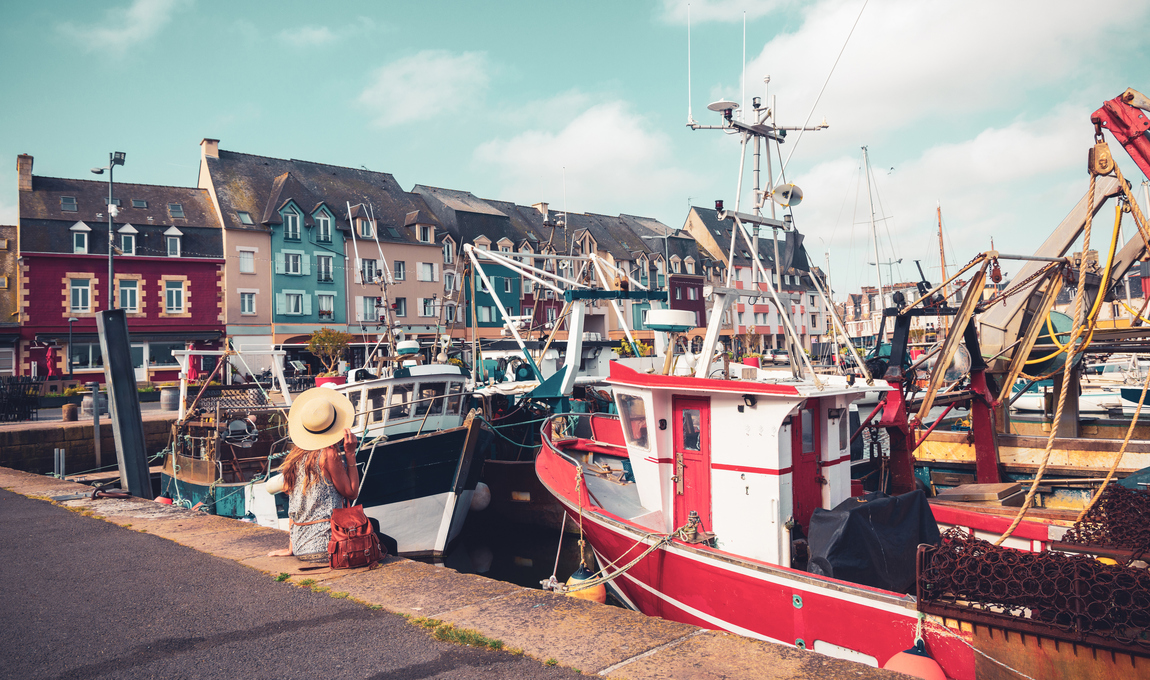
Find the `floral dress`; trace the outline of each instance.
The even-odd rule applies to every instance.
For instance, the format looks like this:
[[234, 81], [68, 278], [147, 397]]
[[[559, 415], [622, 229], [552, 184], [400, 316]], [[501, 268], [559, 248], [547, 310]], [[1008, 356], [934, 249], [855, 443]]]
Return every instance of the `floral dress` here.
[[329, 519], [334, 509], [343, 507], [344, 499], [324, 473], [321, 462], [322, 456], [317, 456], [314, 465], [319, 477], [305, 491], [301, 493], [306, 475], [305, 469], [306, 459], [298, 462], [297, 483], [289, 498], [289, 517], [292, 521], [291, 530], [291, 543], [294, 555], [302, 561], [315, 562], [328, 562], [328, 544], [331, 534]]

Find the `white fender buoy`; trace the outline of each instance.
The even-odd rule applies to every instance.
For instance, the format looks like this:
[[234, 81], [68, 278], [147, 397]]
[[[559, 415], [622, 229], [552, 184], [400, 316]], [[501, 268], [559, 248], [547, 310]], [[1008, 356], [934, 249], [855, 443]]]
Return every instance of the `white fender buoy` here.
[[479, 482], [471, 496], [470, 509], [473, 512], [481, 512], [489, 506], [491, 499], [491, 492], [489, 486], [482, 482]]

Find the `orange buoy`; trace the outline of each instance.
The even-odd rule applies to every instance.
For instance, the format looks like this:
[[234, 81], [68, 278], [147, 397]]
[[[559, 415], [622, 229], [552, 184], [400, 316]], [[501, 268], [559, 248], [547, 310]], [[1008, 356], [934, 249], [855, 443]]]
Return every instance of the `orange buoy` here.
[[894, 655], [883, 665], [883, 669], [890, 670], [926, 680], [947, 680], [947, 677], [937, 662], [926, 652], [924, 643], [920, 638], [911, 649], [905, 650]]
[[163, 496], [159, 496], [154, 499], [155, 502], [167, 505], [172, 505], [173, 501], [171, 498]]
[[[573, 591], [567, 591], [565, 594], [570, 597], [588, 600], [603, 604], [606, 600], [606, 588], [604, 584], [600, 583], [593, 586]], [[567, 588], [579, 585], [589, 580], [593, 575], [582, 563], [577, 570], [570, 576], [566, 583]]]

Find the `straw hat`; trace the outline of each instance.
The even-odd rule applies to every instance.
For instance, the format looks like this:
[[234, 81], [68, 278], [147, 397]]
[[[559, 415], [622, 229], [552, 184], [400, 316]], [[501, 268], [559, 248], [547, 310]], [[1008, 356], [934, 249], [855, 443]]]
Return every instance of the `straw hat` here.
[[352, 426], [355, 416], [354, 407], [348, 398], [341, 393], [320, 387], [307, 390], [301, 394], [294, 400], [288, 415], [289, 435], [294, 445], [306, 450], [314, 450], [336, 445], [343, 437], [344, 429]]

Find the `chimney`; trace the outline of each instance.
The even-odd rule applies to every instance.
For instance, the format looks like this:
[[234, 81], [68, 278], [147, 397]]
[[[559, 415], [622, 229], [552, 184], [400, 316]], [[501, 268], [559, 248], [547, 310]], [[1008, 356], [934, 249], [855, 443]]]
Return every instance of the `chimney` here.
[[33, 156], [26, 154], [22, 154], [17, 157], [18, 183], [18, 191], [32, 191], [32, 185]]
[[219, 139], [203, 138], [200, 144], [203, 157], [219, 159]]
[[547, 202], [541, 202], [532, 205], [532, 207], [537, 209], [543, 216], [545, 220], [549, 217], [548, 209], [549, 205]]

